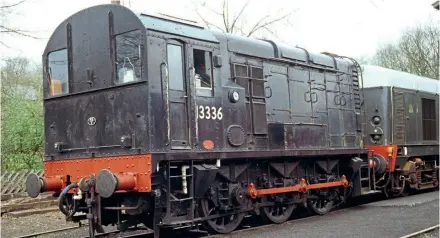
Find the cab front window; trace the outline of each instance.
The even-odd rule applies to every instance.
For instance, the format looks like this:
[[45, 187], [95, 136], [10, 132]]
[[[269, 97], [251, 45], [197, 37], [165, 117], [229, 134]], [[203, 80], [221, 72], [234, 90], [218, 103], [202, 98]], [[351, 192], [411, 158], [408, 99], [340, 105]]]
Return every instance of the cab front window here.
[[132, 31], [120, 34], [115, 36], [116, 48], [116, 67], [117, 71], [116, 80], [116, 84], [120, 84], [135, 81], [141, 80], [141, 55], [142, 35], [140, 30]]
[[67, 49], [63, 49], [51, 52], [48, 55], [47, 76], [48, 74], [48, 88], [49, 96], [56, 96], [63, 95], [69, 93], [69, 89], [68, 66], [68, 62]]

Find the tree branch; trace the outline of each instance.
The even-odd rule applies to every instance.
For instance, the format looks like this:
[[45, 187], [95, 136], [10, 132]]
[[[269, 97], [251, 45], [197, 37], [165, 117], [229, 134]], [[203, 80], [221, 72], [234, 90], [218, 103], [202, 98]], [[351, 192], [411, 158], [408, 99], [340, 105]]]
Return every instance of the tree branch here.
[[3, 9], [15, 7], [21, 4], [26, 1], [28, 0], [22, 0], [18, 2], [10, 5], [6, 5], [0, 6], [0, 9]]
[[226, 5], [227, 0], [223, 0], [223, 4], [222, 9], [223, 9], [222, 14], [224, 26], [227, 33], [229, 33], [228, 16], [228, 11]]
[[246, 1], [246, 2], [243, 6], [238, 14], [233, 20], [231, 27], [231, 31], [232, 33], [235, 28], [235, 26], [238, 20], [241, 16], [244, 11], [247, 7], [249, 3], [249, 1]]
[[438, 79], [438, 40], [440, 36], [440, 25], [430, 22], [425, 25], [417, 25], [411, 28], [404, 30], [396, 44], [388, 44], [378, 47], [376, 54], [374, 57], [374, 62], [380, 66], [392, 69], [415, 74], [426, 77]]
[[280, 17], [267, 22], [261, 24], [265, 19], [269, 17], [267, 15], [264, 19], [263, 17], [259, 22], [258, 21], [248, 34], [247, 36], [249, 37], [257, 31], [261, 29], [262, 28], [268, 27], [268, 26], [280, 21], [288, 17], [292, 13], [289, 13]]
[[29, 32], [24, 30], [18, 29], [14, 29], [7, 27], [3, 25], [0, 25], [0, 32], [0, 33], [15, 34], [31, 38], [35, 39], [39, 39], [39, 38], [25, 33], [25, 32]]
[[[274, 31], [269, 30], [269, 26], [273, 25], [279, 22], [288, 18], [292, 13], [283, 14], [273, 13], [269, 13], [260, 18], [257, 19], [255, 24], [250, 21], [249, 19], [245, 19], [245, 12], [249, 10], [250, 1], [248, 0], [241, 6], [240, 6], [233, 12], [230, 8], [229, 4], [229, 0], [222, 0], [218, 7], [219, 11], [214, 10], [214, 9], [206, 4], [206, 2], [200, 2], [201, 0], [193, 0], [193, 2], [196, 6], [196, 13], [200, 18], [204, 25], [205, 25], [209, 28], [215, 28], [220, 30], [226, 33], [237, 33], [247, 37], [251, 37], [254, 34], [260, 30], [265, 30], [271, 34], [275, 35]], [[221, 16], [217, 24], [213, 23], [215, 22], [211, 15], [208, 17], [204, 17], [199, 11], [198, 7], [202, 7], [207, 9], [209, 11], [214, 12], [216, 16]], [[249, 25], [252, 27], [245, 27]]]

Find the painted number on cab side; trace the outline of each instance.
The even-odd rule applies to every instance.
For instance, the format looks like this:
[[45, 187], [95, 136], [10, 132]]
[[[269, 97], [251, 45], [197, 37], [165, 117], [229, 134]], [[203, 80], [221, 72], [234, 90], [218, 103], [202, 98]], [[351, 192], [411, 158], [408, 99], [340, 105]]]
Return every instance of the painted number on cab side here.
[[199, 119], [203, 119], [222, 120], [223, 115], [222, 112], [222, 107], [217, 108], [215, 107], [204, 106], [200, 105], [199, 107], [198, 105], [198, 112], [197, 114]]

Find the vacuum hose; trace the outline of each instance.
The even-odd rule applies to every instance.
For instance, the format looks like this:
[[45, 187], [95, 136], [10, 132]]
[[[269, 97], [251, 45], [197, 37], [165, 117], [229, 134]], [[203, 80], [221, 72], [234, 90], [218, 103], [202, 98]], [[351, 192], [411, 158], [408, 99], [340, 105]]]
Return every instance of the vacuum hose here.
[[74, 215], [76, 211], [75, 207], [72, 208], [74, 209], [71, 209], [64, 207], [63, 203], [66, 198], [67, 197], [65, 197], [68, 191], [73, 188], [78, 188], [78, 184], [76, 183], [72, 183], [70, 184], [64, 188], [60, 194], [59, 199], [59, 203], [58, 203], [60, 211], [65, 215], [65, 216], [70, 217]]

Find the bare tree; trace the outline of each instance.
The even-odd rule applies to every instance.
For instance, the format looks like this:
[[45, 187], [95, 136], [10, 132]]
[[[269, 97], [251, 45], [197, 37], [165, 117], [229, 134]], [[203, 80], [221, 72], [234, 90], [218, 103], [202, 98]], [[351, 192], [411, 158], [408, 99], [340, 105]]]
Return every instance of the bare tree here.
[[[7, 4], [3, 2], [0, 6], [0, 36], [3, 37], [6, 35], [15, 36], [22, 36], [31, 38], [35, 39], [39, 39], [35, 36], [33, 36], [31, 32], [27, 30], [12, 26], [9, 22], [8, 20], [10, 16], [14, 13], [14, 11], [19, 5], [23, 4], [23, 3], [28, 0], [19, 0], [13, 3], [7, 3]], [[5, 44], [1, 38], [0, 39], [0, 43], [4, 46], [9, 47], [9, 46]]]
[[371, 57], [369, 56], [363, 55], [357, 58], [356, 59], [357, 62], [362, 65], [368, 65], [373, 63], [373, 61]]
[[426, 24], [418, 24], [403, 31], [397, 43], [389, 43], [379, 46], [373, 60], [376, 65], [392, 69], [406, 72], [435, 79], [438, 78], [440, 68], [438, 64], [440, 63], [439, 60], [440, 47], [438, 41], [440, 37], [440, 24], [436, 24], [431, 21]]
[[249, 1], [248, 0], [241, 6], [235, 0], [231, 6], [229, 0], [215, 1], [213, 2], [222, 4], [210, 4], [204, 0], [195, 0], [194, 3], [195, 7], [195, 11], [205, 26], [210, 29], [220, 30], [221, 32], [241, 35], [248, 37], [254, 36], [258, 33], [263, 35], [267, 33], [276, 37], [276, 33], [273, 29], [276, 25], [283, 24], [290, 25], [289, 18], [294, 11], [286, 11], [283, 7], [273, 12], [269, 12], [256, 19], [251, 20], [245, 15], [251, 11]]

